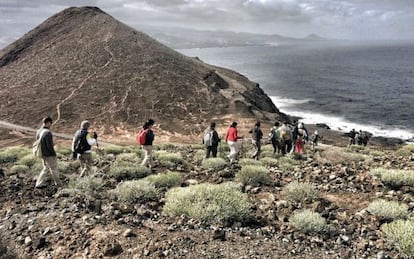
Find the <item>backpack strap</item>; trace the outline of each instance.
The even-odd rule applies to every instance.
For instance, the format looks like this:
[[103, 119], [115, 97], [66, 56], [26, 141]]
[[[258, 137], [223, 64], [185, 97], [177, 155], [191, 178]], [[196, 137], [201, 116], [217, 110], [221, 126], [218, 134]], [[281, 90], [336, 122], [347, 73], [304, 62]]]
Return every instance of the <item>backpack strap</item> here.
[[39, 140], [41, 141], [45, 134], [45, 133], [49, 131], [48, 129], [43, 129], [39, 135]]

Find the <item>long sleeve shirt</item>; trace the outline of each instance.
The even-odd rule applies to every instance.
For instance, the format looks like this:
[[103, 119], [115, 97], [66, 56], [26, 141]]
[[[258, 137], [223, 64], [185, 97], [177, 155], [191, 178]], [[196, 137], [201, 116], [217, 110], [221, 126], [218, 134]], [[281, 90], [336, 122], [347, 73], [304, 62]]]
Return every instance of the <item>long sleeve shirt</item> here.
[[[43, 156], [45, 157], [49, 157], [56, 156], [56, 153], [54, 149], [53, 136], [51, 132], [48, 128], [42, 128], [38, 130], [36, 134], [36, 139], [42, 138], [40, 142], [42, 153]], [[44, 133], [42, 132], [45, 131]]]

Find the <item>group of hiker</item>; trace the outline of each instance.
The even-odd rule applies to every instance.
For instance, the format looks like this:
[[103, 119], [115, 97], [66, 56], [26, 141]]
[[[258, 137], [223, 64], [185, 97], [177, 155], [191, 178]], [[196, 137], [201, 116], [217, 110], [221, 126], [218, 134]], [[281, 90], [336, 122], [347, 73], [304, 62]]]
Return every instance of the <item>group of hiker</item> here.
[[[310, 137], [308, 131], [303, 123], [296, 123], [290, 126], [287, 122], [283, 122], [281, 126], [278, 120], [271, 129], [268, 136], [273, 148], [273, 153], [279, 153], [284, 155], [288, 153], [293, 152], [300, 154], [304, 152], [304, 144], [310, 140], [312, 145], [312, 150], [316, 146], [321, 138], [321, 137], [316, 130]], [[240, 149], [238, 141], [244, 138], [238, 135], [237, 127], [238, 123], [233, 121], [228, 128], [224, 137], [225, 142], [228, 144], [230, 151], [228, 156], [230, 163], [234, 163], [236, 160]], [[204, 131], [203, 138], [203, 143], [206, 148], [205, 158], [209, 158], [211, 156], [216, 157], [217, 155], [218, 146], [221, 140], [215, 128], [216, 126], [215, 122], [211, 122], [210, 127]], [[251, 140], [253, 148], [252, 158], [258, 160], [259, 160], [264, 135], [261, 129], [261, 124], [258, 120], [249, 132], [251, 135]]]
[[[318, 142], [321, 138], [316, 130], [310, 138], [306, 128], [303, 123], [296, 123], [292, 126], [285, 122], [281, 124], [276, 121], [274, 125], [270, 130], [268, 138], [273, 147], [273, 153], [287, 154], [291, 152], [304, 153], [304, 144], [310, 140], [313, 148]], [[39, 144], [43, 166], [43, 168], [36, 182], [35, 188], [42, 188], [46, 186], [46, 177], [49, 171], [56, 186], [62, 185], [57, 168], [57, 160], [56, 153], [54, 149], [53, 136], [50, 129], [53, 123], [52, 117], [45, 117], [41, 128], [36, 132], [36, 139]], [[90, 122], [86, 120], [81, 122], [80, 129], [75, 132], [72, 143], [72, 155], [73, 159], [79, 159], [80, 163], [80, 177], [87, 175], [90, 171], [93, 163], [91, 147], [97, 143], [98, 136], [96, 132], [89, 132]], [[144, 158], [141, 165], [153, 169], [155, 167], [152, 154], [152, 147], [155, 135], [152, 129], [155, 122], [153, 119], [148, 119], [143, 125], [136, 135], [136, 142], [141, 145], [144, 152]], [[218, 146], [221, 140], [216, 130], [216, 122], [211, 122], [210, 126], [204, 131], [203, 138], [203, 143], [206, 149], [205, 158], [216, 157], [218, 150]], [[232, 122], [228, 128], [224, 137], [225, 142], [228, 144], [230, 151], [228, 155], [230, 163], [236, 162], [239, 152], [239, 141], [244, 137], [238, 135], [237, 122]], [[252, 158], [259, 160], [264, 135], [261, 128], [261, 124], [258, 120], [250, 131], [253, 150]]]
[[362, 130], [357, 131], [354, 129], [353, 129], [348, 133], [349, 139], [349, 146], [356, 145], [356, 144], [362, 146], [367, 146], [369, 139], [369, 135], [367, 132], [363, 132]]

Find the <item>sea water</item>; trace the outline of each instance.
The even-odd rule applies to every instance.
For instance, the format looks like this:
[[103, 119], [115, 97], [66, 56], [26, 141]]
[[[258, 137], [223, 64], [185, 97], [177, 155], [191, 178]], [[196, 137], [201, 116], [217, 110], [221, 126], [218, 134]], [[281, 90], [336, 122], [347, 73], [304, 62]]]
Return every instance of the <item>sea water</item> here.
[[301, 117], [304, 123], [325, 123], [335, 130], [348, 131], [352, 129], [367, 131], [377, 136], [394, 137], [407, 140], [414, 138], [414, 44], [393, 42], [389, 43], [356, 43], [329, 41], [329, 42], [309, 44], [291, 44], [275, 46], [260, 46], [213, 48], [185, 49], [178, 50], [187, 56], [196, 56], [207, 63], [232, 69], [246, 76], [251, 80], [259, 83], [264, 90], [271, 98], [280, 111], [290, 115]]

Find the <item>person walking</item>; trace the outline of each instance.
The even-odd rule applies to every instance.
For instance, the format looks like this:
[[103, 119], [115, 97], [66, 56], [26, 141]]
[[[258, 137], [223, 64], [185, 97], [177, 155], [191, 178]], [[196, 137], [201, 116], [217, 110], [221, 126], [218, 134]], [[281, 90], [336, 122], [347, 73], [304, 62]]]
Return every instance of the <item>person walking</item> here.
[[142, 128], [138, 134], [142, 137], [143, 141], [142, 142], [142, 146], [145, 155], [141, 165], [149, 168], [152, 169], [154, 168], [154, 163], [152, 155], [153, 147], [153, 143], [155, 136], [153, 132], [152, 128], [155, 122], [153, 119], [149, 119], [143, 124]]
[[234, 163], [235, 162], [239, 151], [238, 148], [237, 144], [237, 140], [243, 138], [238, 136], [237, 127], [237, 122], [232, 122], [232, 123], [229, 128], [228, 128], [225, 136], [225, 140], [228, 144], [230, 149], [230, 153], [228, 156], [230, 163]]
[[42, 156], [41, 156], [43, 168], [41, 172], [36, 181], [35, 188], [42, 188], [46, 187], [46, 178], [48, 171], [51, 175], [55, 185], [59, 187], [63, 186], [63, 184], [59, 177], [59, 174], [57, 170], [57, 158], [56, 153], [54, 149], [53, 136], [50, 130], [53, 122], [52, 118], [48, 117], [45, 117], [42, 122], [43, 122], [43, 126], [37, 131], [36, 136], [36, 140], [40, 139], [40, 147]]
[[254, 153], [252, 157], [254, 159], [259, 160], [259, 158], [261, 151], [261, 142], [263, 135], [263, 133], [261, 129], [260, 130], [261, 123], [258, 121], [257, 121], [254, 126], [254, 127], [248, 132], [252, 134], [252, 144], [254, 148]]
[[94, 144], [97, 143], [97, 139], [98, 137], [96, 131], [91, 135], [88, 131], [90, 125], [89, 121], [86, 120], [81, 122], [80, 129], [76, 131], [73, 138], [72, 145], [73, 158], [76, 159], [79, 157], [81, 168], [80, 178], [90, 173], [93, 161], [92, 157], [92, 153], [91, 149]]
[[292, 131], [291, 129], [285, 121], [280, 128], [279, 127], [281, 146], [281, 151], [283, 155], [290, 152], [292, 148]]
[[269, 138], [273, 147], [273, 152], [274, 154], [279, 153], [281, 152], [280, 141], [280, 135], [279, 128], [280, 124], [277, 120], [274, 124], [274, 125], [270, 130], [269, 134]]
[[295, 153], [300, 154], [302, 154], [304, 151], [304, 146], [305, 142], [308, 138], [307, 137], [307, 131], [305, 128], [303, 123], [299, 123], [298, 126], [296, 133], [295, 147], [294, 149]]
[[312, 136], [311, 135], [312, 150], [314, 151], [316, 146], [318, 146], [319, 140], [323, 139], [322, 138], [322, 136], [320, 136], [317, 130], [316, 130]]
[[357, 133], [356, 133], [355, 129], [353, 129], [348, 133], [349, 139], [349, 144], [348, 146], [356, 145], [355, 144], [355, 138]]
[[217, 157], [217, 153], [219, 142], [221, 141], [216, 130], [215, 131], [216, 124], [215, 122], [211, 122], [210, 127], [204, 131], [203, 140], [203, 144], [205, 145], [206, 149], [206, 153], [205, 158], [209, 158], [211, 153], [213, 157]]

